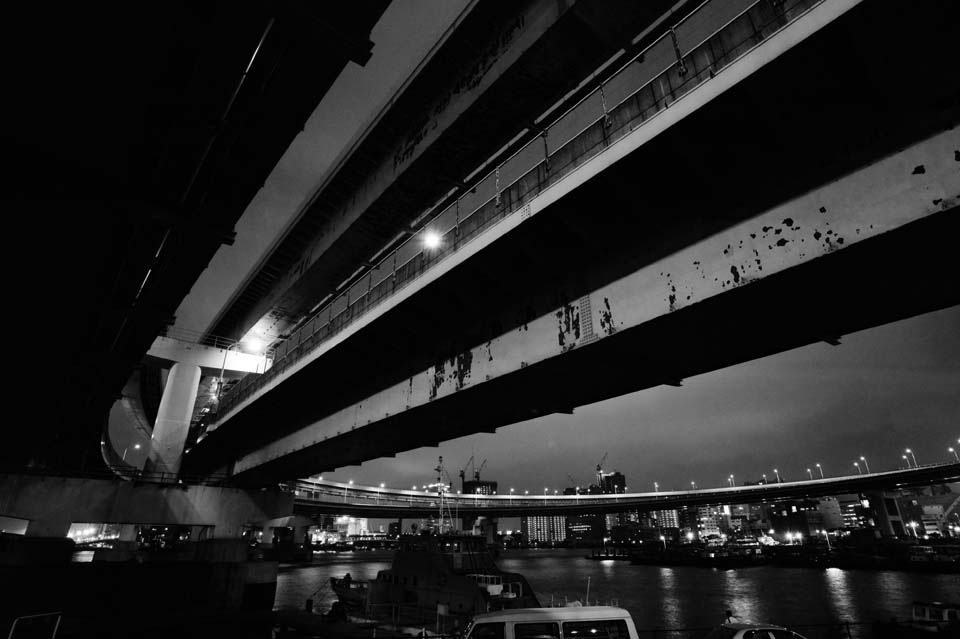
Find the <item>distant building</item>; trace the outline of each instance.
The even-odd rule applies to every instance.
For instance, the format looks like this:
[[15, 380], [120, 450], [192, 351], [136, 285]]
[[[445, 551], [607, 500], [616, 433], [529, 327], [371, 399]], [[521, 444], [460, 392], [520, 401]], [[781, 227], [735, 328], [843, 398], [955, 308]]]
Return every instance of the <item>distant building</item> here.
[[822, 516], [823, 529], [830, 530], [836, 530], [842, 528], [844, 524], [842, 510], [839, 500], [835, 497], [824, 497], [819, 500], [818, 508]]
[[593, 514], [571, 516], [567, 518], [567, 528], [566, 533], [568, 542], [579, 545], [597, 545], [602, 544], [605, 533], [605, 523], [603, 515]]
[[799, 533], [808, 537], [825, 527], [823, 516], [819, 508], [819, 500], [799, 500], [795, 501], [777, 503], [770, 508], [770, 520], [772, 528], [779, 534], [792, 533]]
[[492, 495], [497, 493], [498, 485], [497, 481], [476, 480], [462, 481], [462, 491], [464, 495], [472, 495], [476, 494], [485, 495]]
[[563, 543], [567, 537], [567, 517], [558, 515], [539, 515], [535, 516], [521, 516], [521, 530], [523, 538], [529, 545], [552, 545]]
[[600, 488], [602, 494], [621, 494], [626, 492], [625, 476], [616, 470], [610, 473], [603, 473], [601, 476], [601, 483]]
[[658, 527], [663, 528], [680, 528], [680, 522], [678, 510], [662, 510], [660, 511], [654, 511], [652, 514], [656, 521]]
[[873, 526], [870, 516], [868, 505], [864, 505], [864, 499], [858, 494], [844, 494], [836, 496], [841, 512], [842, 522], [842, 527], [847, 530], [853, 530], [867, 528]]

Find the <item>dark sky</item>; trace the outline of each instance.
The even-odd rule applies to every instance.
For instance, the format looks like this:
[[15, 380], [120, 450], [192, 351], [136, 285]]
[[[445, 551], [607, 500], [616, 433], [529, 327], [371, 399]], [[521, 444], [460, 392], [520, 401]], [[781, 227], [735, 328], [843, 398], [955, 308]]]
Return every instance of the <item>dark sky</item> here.
[[656, 480], [662, 489], [683, 489], [694, 479], [699, 487], [722, 486], [732, 472], [738, 482], [755, 480], [777, 468], [784, 479], [806, 478], [806, 468], [821, 463], [827, 475], [857, 473], [852, 463], [864, 454], [873, 471], [897, 468], [905, 447], [911, 447], [920, 464], [947, 461], [947, 448], [960, 438], [960, 306], [845, 336], [838, 347], [820, 343], [688, 379], [679, 387], [658, 387], [575, 409], [574, 415], [553, 415], [501, 428], [496, 434], [482, 434], [453, 440], [435, 448], [425, 448], [325, 474], [323, 478], [405, 488], [433, 480], [438, 455], [442, 455], [452, 478], [473, 453], [478, 462], [488, 459], [481, 478], [500, 481], [501, 490], [540, 492], [570, 486], [569, 473], [580, 486], [588, 484], [601, 457], [608, 452], [605, 469], [624, 472], [630, 491], [651, 491]]

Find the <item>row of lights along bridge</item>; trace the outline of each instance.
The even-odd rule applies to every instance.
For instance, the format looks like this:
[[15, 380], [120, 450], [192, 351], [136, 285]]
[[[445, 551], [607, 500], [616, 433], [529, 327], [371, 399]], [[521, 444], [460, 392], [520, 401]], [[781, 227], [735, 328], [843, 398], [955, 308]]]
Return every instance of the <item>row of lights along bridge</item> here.
[[[916, 458], [911, 448], [905, 448], [902, 457], [906, 464], [906, 468], [919, 468]], [[861, 461], [868, 475], [871, 471], [866, 456], [860, 456], [858, 461], [854, 461], [853, 465], [857, 470], [858, 474], [862, 474]], [[960, 455], [957, 448], [951, 446], [946, 449], [958, 463], [960, 461]], [[415, 486], [410, 487], [415, 491], [419, 489], [425, 491], [438, 488], [438, 484]], [[727, 478], [727, 486], [736, 487], [735, 474], [730, 474]], [[814, 465], [821, 479], [825, 479], [823, 468], [819, 462]], [[352, 478], [344, 488], [343, 498], [346, 502], [348, 486], [354, 485]], [[782, 482], [778, 469], [774, 468], [773, 471], [777, 484]], [[805, 469], [811, 480], [815, 479], [813, 468], [809, 467]], [[380, 491], [386, 487], [385, 483], [381, 482], [378, 487], [377, 496], [379, 502]], [[659, 482], [653, 482], [654, 492], [659, 492], [660, 488]], [[766, 484], [768, 480], [767, 474], [763, 473], [761, 483]], [[545, 487], [542, 494], [546, 498], [550, 493], [550, 489]], [[690, 481], [691, 489], [696, 491], [697, 487], [696, 481]], [[577, 485], [575, 495], [581, 495], [581, 487]], [[516, 493], [515, 489], [510, 487], [509, 492], [511, 497]], [[559, 495], [559, 489], [553, 489], [553, 495]], [[530, 496], [530, 491], [524, 489], [524, 496]], [[960, 437], [956, 442], [960, 445]], [[627, 486], [622, 489], [627, 492]], [[461, 495], [459, 489], [456, 494]], [[322, 475], [318, 479], [323, 480]], [[535, 490], [535, 495], [539, 494]]]

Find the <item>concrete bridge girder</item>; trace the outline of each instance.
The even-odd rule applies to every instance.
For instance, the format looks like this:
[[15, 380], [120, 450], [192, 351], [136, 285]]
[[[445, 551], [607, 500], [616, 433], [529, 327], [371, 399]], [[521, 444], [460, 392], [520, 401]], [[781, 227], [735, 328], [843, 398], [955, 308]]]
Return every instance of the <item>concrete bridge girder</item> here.
[[155, 339], [145, 357], [149, 359], [199, 366], [204, 375], [218, 375], [223, 371], [225, 377], [231, 378], [250, 373], [262, 373], [270, 365], [266, 354], [248, 354], [232, 347], [221, 348], [191, 343], [167, 337], [160, 336]]
[[[521, 330], [514, 330], [431, 367], [412, 377], [236, 460], [234, 472], [241, 473], [307, 447], [317, 445], [363, 427], [570, 352], [706, 300], [855, 245], [957, 205], [960, 200], [960, 175], [956, 170], [955, 152], [960, 142], [958, 132], [952, 128], [686, 248], [527, 323]], [[532, 208], [531, 217], [544, 210], [545, 206]], [[585, 169], [579, 179], [589, 179]]]
[[154, 525], [180, 525], [212, 528], [214, 538], [238, 538], [246, 525], [261, 525], [265, 521], [291, 516], [293, 508], [293, 495], [275, 490], [249, 490], [216, 486], [142, 483], [113, 480], [23, 475], [5, 475], [0, 478], [0, 513], [6, 516], [29, 521], [26, 535], [31, 536], [64, 537], [73, 523], [108, 523]]

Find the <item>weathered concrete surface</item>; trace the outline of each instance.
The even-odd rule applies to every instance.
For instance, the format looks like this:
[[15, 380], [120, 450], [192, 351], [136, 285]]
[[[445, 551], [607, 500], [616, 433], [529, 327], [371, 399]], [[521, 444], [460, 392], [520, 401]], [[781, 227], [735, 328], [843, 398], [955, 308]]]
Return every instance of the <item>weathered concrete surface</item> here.
[[960, 199], [960, 179], [953, 154], [958, 145], [957, 131], [948, 131], [924, 142], [685, 249], [527, 323], [522, 331], [511, 331], [430, 368], [368, 398], [238, 459], [233, 470], [239, 474], [279, 457], [461, 391], [602, 340], [700, 302], [891, 231], [910, 222], [956, 206]]
[[190, 424], [194, 410], [201, 374], [200, 366], [177, 363], [169, 371], [151, 438], [151, 449], [149, 453], [149, 463], [156, 472], [171, 473], [175, 476], [179, 471]]
[[213, 486], [145, 484], [111, 480], [0, 474], [0, 514], [30, 520], [26, 534], [33, 536], [65, 536], [72, 523], [103, 523], [208, 526], [212, 527], [212, 536], [218, 538], [238, 537], [245, 526], [292, 514], [292, 496], [277, 490], [249, 490]]
[[145, 357], [149, 359], [194, 365], [200, 367], [204, 375], [219, 375], [222, 369], [226, 377], [234, 377], [238, 374], [251, 373], [262, 373], [268, 365], [267, 356], [246, 353], [240, 348], [220, 348], [190, 343], [167, 337], [160, 336], [155, 339]]
[[[750, 53], [542, 192], [526, 209], [502, 220], [289, 368], [278, 385], [271, 380], [193, 451], [205, 455], [196, 470], [233, 458], [251, 479], [291, 478], [499, 426], [681, 378], [956, 303], [957, 288], [945, 287], [929, 274], [948, 270], [950, 237], [958, 220], [954, 214], [956, 111], [948, 109], [951, 87], [935, 83], [938, 68], [915, 64], [933, 58], [923, 46], [888, 53], [875, 47], [903, 26], [902, 16], [864, 4], [800, 46], [778, 52], [778, 33], [753, 50], [776, 63], [763, 66]], [[931, 92], [904, 104], [891, 76], [921, 79]], [[833, 62], [852, 51], [870, 58], [853, 73]], [[815, 30], [824, 18], [812, 11], [802, 28]], [[868, 32], [859, 26], [866, 15], [881, 27]], [[837, 99], [824, 107], [824, 94]]]
[[[365, 325], [375, 321], [394, 307], [399, 305], [511, 232], [523, 222], [553, 205], [611, 166], [636, 152], [643, 146], [684, 120], [791, 49], [858, 4], [860, 0], [845, 0], [817, 7], [724, 68], [711, 79], [671, 103], [670, 107], [635, 130], [632, 124], [629, 133], [598, 154], [583, 160], [581, 165], [542, 192], [526, 206], [471, 240], [458, 251], [442, 260], [417, 279], [406, 285], [386, 301], [365, 314], [364, 318], [327, 341], [284, 371], [286, 377], [294, 374], [350, 338]], [[656, 76], [670, 62], [668, 40], [664, 40], [645, 53], [640, 66], [646, 79]], [[239, 411], [284, 381], [284, 376], [269, 382], [219, 420], [211, 431], [229, 419], [231, 414]], [[562, 117], [558, 123], [573, 120], [566, 135], [552, 143], [559, 144], [588, 123], [575, 116], [582, 110], [582, 104]], [[715, 29], [731, 18], [740, 7], [738, 3], [727, 4], [728, 13], [710, 12], [711, 28]], [[691, 27], [692, 33], [681, 32], [694, 41], [710, 33], [698, 18]], [[595, 146], [606, 134], [600, 129], [596, 129], [596, 139], [585, 139], [576, 146]], [[735, 39], [747, 36], [746, 32], [730, 36]], [[343, 308], [330, 309], [329, 315], [334, 315]], [[599, 111], [589, 117], [600, 117]], [[561, 159], [554, 155], [552, 162]]]
[[453, 36], [396, 100], [390, 109], [322, 187], [278, 245], [277, 250], [225, 310], [212, 330], [216, 334], [241, 336], [252, 328], [272, 339], [286, 332], [309, 313], [312, 307], [460, 181], [619, 48], [673, 4], [670, 0], [651, 0], [644, 3], [610, 0], [603, 7], [573, 0], [530, 0], [511, 4], [477, 3]]

